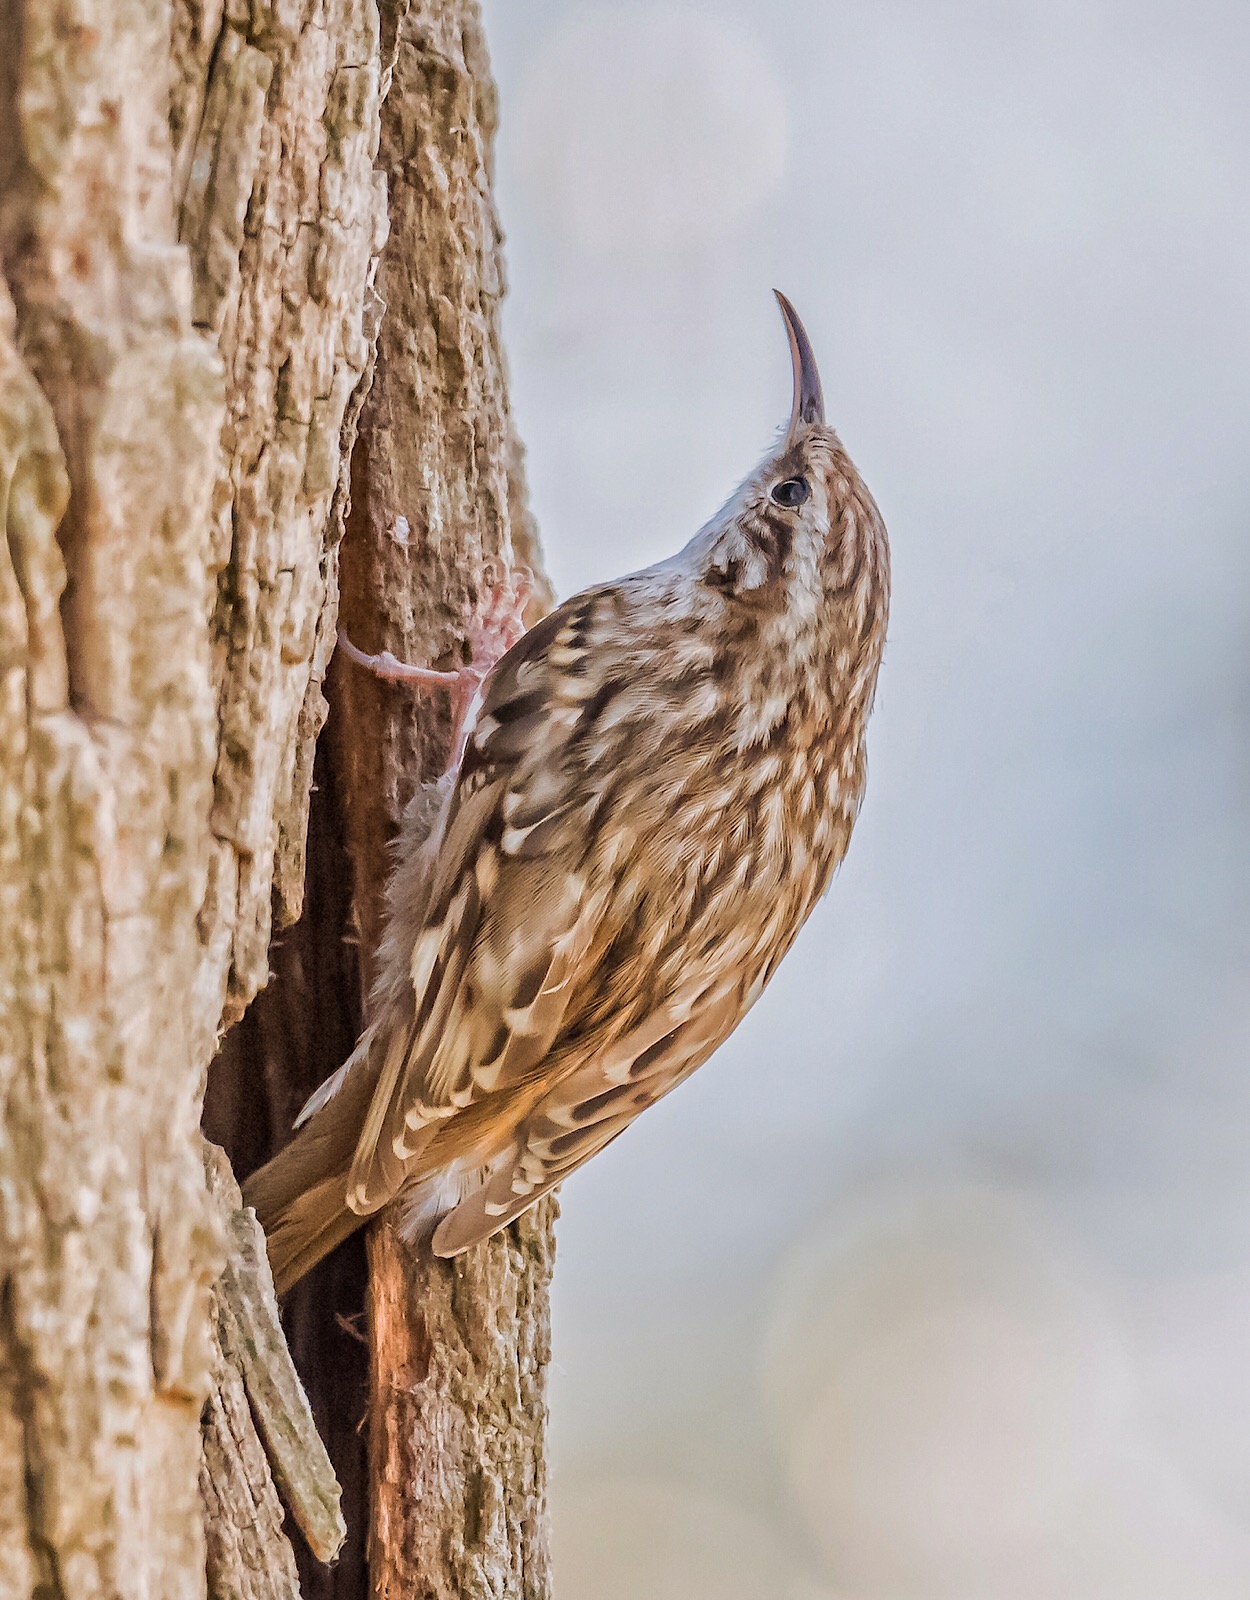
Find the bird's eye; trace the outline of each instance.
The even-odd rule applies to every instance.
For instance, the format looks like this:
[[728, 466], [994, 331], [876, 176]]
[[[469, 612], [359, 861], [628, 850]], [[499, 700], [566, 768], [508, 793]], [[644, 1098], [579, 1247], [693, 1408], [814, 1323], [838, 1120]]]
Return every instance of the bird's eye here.
[[804, 477], [794, 477], [782, 481], [775, 485], [771, 492], [771, 499], [780, 506], [791, 509], [798, 507], [806, 501], [810, 492], [809, 484]]

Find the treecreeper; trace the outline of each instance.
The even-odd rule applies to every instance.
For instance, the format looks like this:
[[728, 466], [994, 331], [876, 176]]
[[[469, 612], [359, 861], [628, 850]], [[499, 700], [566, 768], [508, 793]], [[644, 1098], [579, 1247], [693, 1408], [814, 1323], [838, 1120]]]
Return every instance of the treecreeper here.
[[460, 731], [452, 764], [433, 796], [436, 814], [399, 841], [365, 1030], [348, 1060], [309, 1100], [292, 1141], [244, 1185], [267, 1236], [277, 1290], [284, 1292], [336, 1244], [389, 1202], [401, 1234], [452, 1257], [507, 1225], [701, 1065], [736, 1026], [766, 986], [845, 854], [866, 784], [865, 736], [884, 644], [889, 600], [889, 549], [880, 512], [826, 417], [816, 361], [795, 309], [778, 293], [793, 360], [793, 407], [781, 442], [676, 556], [568, 599], [527, 633], [483, 627], [509, 649], [457, 676], [350, 653], [392, 676], [432, 682], [458, 679]]

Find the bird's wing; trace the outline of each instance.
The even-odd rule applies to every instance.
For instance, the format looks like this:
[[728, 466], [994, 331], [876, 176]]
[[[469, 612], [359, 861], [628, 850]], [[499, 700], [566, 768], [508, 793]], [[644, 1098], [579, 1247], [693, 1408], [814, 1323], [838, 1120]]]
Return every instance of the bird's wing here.
[[348, 1204], [359, 1214], [375, 1211], [399, 1190], [442, 1122], [487, 1095], [504, 1094], [533, 1081], [571, 1004], [608, 909], [609, 895], [588, 882], [582, 867], [596, 799], [582, 780], [573, 747], [584, 692], [576, 668], [583, 630], [596, 597], [592, 590], [558, 609], [521, 639], [499, 662], [485, 684], [483, 704], [433, 851], [430, 886], [398, 1008], [394, 1005], [374, 1044], [383, 1058], [348, 1180]]
[[696, 980], [684, 995], [660, 1007], [604, 1051], [591, 1051], [580, 1065], [558, 1079], [519, 1128], [515, 1144], [492, 1169], [484, 1184], [468, 1195], [439, 1223], [432, 1245], [439, 1256], [454, 1256], [499, 1230], [625, 1130], [635, 1117], [691, 1074], [731, 1031], [743, 1012], [742, 986], [736, 973], [723, 973], [717, 982], [701, 988]]

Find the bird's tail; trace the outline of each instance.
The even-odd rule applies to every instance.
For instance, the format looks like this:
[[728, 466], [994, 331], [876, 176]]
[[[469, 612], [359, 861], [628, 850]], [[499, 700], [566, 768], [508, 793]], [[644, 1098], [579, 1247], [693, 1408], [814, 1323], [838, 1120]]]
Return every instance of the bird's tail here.
[[276, 1293], [281, 1297], [325, 1256], [368, 1219], [351, 1211], [345, 1204], [346, 1174], [337, 1174], [311, 1187], [280, 1195], [281, 1176], [271, 1170], [283, 1160], [284, 1151], [243, 1186], [245, 1203], [254, 1207], [265, 1234]]
[[345, 1074], [334, 1096], [321, 1102], [313, 1114], [283, 1149], [242, 1184], [244, 1203], [253, 1207], [264, 1231], [277, 1294], [282, 1295], [331, 1250], [368, 1220], [346, 1206], [346, 1185], [355, 1150], [355, 1139], [373, 1086], [365, 1062]]

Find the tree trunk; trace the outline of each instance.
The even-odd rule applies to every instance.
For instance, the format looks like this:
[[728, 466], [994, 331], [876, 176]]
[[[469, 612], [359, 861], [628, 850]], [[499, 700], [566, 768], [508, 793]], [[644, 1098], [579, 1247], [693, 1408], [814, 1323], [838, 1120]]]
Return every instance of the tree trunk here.
[[[0, 1559], [0, 1596], [196, 1596], [213, 1593], [295, 1595], [295, 1573], [253, 1426], [211, 1290], [239, 1230], [225, 1179], [207, 1191], [197, 1126], [208, 1075], [207, 1126], [245, 1174], [286, 1134], [302, 1096], [351, 1049], [374, 941], [389, 837], [417, 784], [446, 759], [446, 711], [334, 663], [327, 734], [322, 684], [338, 621], [339, 543], [353, 490], [343, 561], [344, 621], [357, 642], [421, 660], [451, 659], [492, 573], [518, 559], [537, 565], [507, 408], [497, 320], [502, 281], [488, 170], [494, 98], [474, 4], [374, 7], [373, 0], [183, 0], [98, 7], [0, 1], [0, 495], [8, 541], [0, 551]], [[545, 1595], [543, 1405], [551, 1208], [457, 1265], [422, 1265], [381, 1232], [374, 1253], [371, 1383], [366, 1363], [364, 1251], [350, 1243], [290, 1299], [290, 1339], [342, 1483], [350, 1544], [333, 1570], [296, 1545], [305, 1595]], [[210, 1528], [206, 1539], [197, 1483], [203, 1466]], [[364, 403], [380, 327], [376, 389]]]

